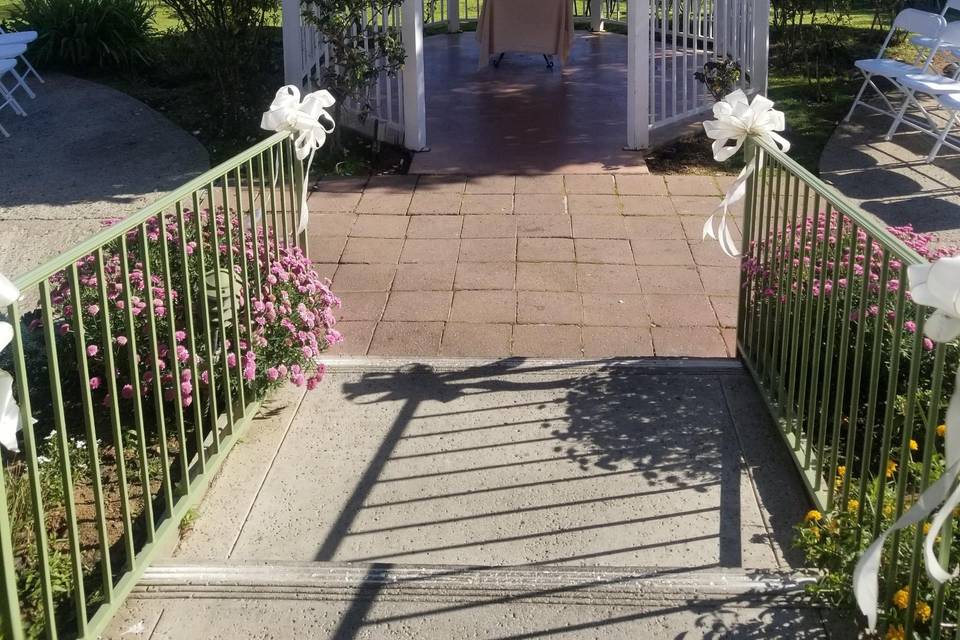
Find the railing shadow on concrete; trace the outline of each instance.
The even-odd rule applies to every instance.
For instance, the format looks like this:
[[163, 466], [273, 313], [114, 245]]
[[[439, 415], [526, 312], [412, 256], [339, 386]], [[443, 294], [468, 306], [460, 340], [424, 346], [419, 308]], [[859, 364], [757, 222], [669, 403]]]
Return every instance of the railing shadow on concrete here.
[[[530, 565], [601, 563], [623, 553], [657, 554], [667, 544], [717, 544], [717, 561], [700, 567], [741, 567], [741, 476], [744, 464], [756, 464], [761, 454], [789, 469], [788, 453], [759, 452], [758, 447], [782, 449], [752, 385], [730, 360], [711, 370], [718, 361], [675, 361], [644, 369], [650, 361], [554, 363], [508, 359], [493, 363], [447, 371], [421, 365], [364, 373], [359, 380], [343, 383], [344, 396], [358, 404], [403, 403], [318, 549], [315, 560], [344, 559], [336, 554], [348, 537], [381, 535], [414, 529], [418, 535], [417, 549], [348, 558], [352, 562], [374, 563], [369, 570], [375, 574], [404, 556], [541, 539], [559, 534], [553, 530], [525, 532], [519, 535], [434, 546], [429, 527], [456, 523], [465, 526], [485, 518], [626, 499], [651, 500], [657, 494], [677, 494], [674, 513], [594, 524], [572, 523], [562, 533], [575, 533], [679, 517], [717, 516], [720, 532], [680, 534], [667, 543], [635, 544], [524, 563]], [[447, 476], [479, 469], [498, 474], [518, 465], [542, 464], [564, 460], [585, 473], [623, 476], [624, 490], [622, 494], [510, 509], [494, 508], [463, 516], [357, 530], [363, 510], [462, 496], [507, 490], [526, 490], [555, 484], [561, 486], [597, 477], [588, 475], [511, 484], [473, 491], [441, 492], [395, 501], [370, 501], [376, 486], [399, 480], [435, 477], [440, 488]], [[521, 424], [497, 419], [496, 424], [422, 433], [411, 427], [421, 406], [432, 402], [430, 419], [441, 420], [456, 413], [437, 412], [435, 402], [446, 404], [468, 396], [529, 391], [556, 392], [554, 401], [534, 402], [531, 409], [549, 411], [551, 403], [563, 412], [562, 420], [543, 420], [537, 437], [518, 441], [523, 444], [555, 441], [550, 458], [513, 461], [508, 448], [519, 442], [500, 442], [494, 434], [492, 443], [402, 456], [396, 450], [407, 440], [515, 427]], [[396, 476], [396, 465], [430, 464], [430, 457], [452, 453], [500, 456], [493, 463], [467, 469], [444, 469]], [[334, 637], [352, 637], [367, 624], [380, 587], [374, 584], [352, 601]], [[736, 412], [758, 414], [749, 426], [752, 431], [765, 424], [770, 440], [751, 432], [749, 451], [741, 451], [742, 434], [737, 434], [722, 377], [737, 379], [748, 387], [737, 387]], [[789, 528], [806, 507], [803, 501], [784, 509], [782, 487], [774, 483], [771, 487], [780, 497], [768, 495], [778, 524]], [[719, 487], [719, 506], [699, 509], [684, 506], [681, 492], [715, 492]], [[422, 615], [502, 603], [503, 599], [492, 598], [421, 611]], [[770, 532], [753, 535], [770, 544]], [[676, 384], [685, 372], [693, 382]], [[742, 401], [751, 393], [755, 396], [750, 407]], [[653, 490], [636, 491], [638, 484], [645, 484]], [[389, 462], [395, 473], [383, 474]], [[797, 481], [792, 495], [800, 495]], [[496, 411], [495, 405], [479, 411]]]

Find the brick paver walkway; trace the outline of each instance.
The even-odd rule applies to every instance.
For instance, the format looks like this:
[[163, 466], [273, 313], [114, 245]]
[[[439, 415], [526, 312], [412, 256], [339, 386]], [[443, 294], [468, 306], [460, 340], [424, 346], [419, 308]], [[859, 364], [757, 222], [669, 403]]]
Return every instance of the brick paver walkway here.
[[334, 291], [343, 298], [339, 327], [347, 339], [336, 351], [343, 355], [486, 357], [519, 356], [564, 358], [630, 356], [733, 356], [738, 273], [735, 261], [723, 255], [713, 242], [700, 242], [703, 220], [716, 205], [729, 179], [700, 176], [604, 175], [472, 176], [390, 176], [322, 181], [311, 196], [310, 252], [320, 272], [332, 279]]

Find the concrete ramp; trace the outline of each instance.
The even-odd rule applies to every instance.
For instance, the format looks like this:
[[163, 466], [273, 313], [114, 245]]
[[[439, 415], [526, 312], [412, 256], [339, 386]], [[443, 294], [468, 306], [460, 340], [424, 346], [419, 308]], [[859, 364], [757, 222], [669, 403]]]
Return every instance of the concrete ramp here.
[[145, 577], [111, 631], [118, 635], [142, 622], [144, 637], [312, 637], [363, 638], [568, 637], [826, 637], [818, 612], [796, 598], [802, 588], [789, 548], [792, 527], [809, 507], [791, 462], [751, 382], [734, 360], [559, 362], [510, 360], [488, 363], [450, 361], [408, 365], [364, 360], [335, 363], [322, 391], [283, 396], [237, 446], [201, 506], [198, 518], [177, 551]]

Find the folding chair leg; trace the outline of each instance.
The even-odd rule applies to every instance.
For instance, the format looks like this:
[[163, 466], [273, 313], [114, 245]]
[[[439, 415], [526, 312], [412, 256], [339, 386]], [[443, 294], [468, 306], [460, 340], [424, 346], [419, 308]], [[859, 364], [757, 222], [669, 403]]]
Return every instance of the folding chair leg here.
[[24, 90], [31, 99], [35, 99], [36, 95], [29, 87], [26, 83], [24, 76], [21, 76], [15, 69], [11, 69], [10, 72], [14, 77], [17, 81], [11, 93], [19, 87], [23, 88]]
[[15, 98], [11, 90], [9, 90], [0, 80], [0, 97], [4, 98], [5, 102], [0, 107], [1, 108], [9, 103], [16, 114], [26, 117], [26, 112]]
[[942, 130], [940, 131], [935, 144], [931, 150], [926, 160], [927, 163], [932, 163], [935, 159], [946, 139], [952, 129], [957, 117], [958, 113], [957, 111], [951, 111], [949, 117]]
[[914, 97], [915, 93], [913, 89], [907, 89], [904, 101], [893, 122], [884, 137], [884, 140], [890, 141], [903, 120], [906, 111]]
[[31, 74], [41, 83], [45, 84], [45, 81], [39, 74], [33, 66], [27, 59], [24, 54], [18, 57], [25, 65], [27, 68], [27, 72], [23, 74], [25, 79]]
[[860, 100], [866, 88], [870, 82], [870, 76], [866, 75], [865, 79], [849, 111], [845, 117], [843, 122], [849, 122], [853, 114], [855, 109], [860, 102]]

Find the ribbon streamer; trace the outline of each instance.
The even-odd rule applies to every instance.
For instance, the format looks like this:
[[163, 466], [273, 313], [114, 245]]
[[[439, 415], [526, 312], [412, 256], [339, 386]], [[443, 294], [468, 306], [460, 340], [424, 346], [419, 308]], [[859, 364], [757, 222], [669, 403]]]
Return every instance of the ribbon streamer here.
[[[879, 588], [878, 579], [883, 543], [892, 532], [917, 524], [936, 512], [924, 542], [924, 561], [927, 574], [934, 583], [941, 584], [958, 576], [958, 570], [950, 571], [941, 565], [934, 550], [935, 542], [947, 520], [960, 503], [960, 486], [955, 485], [960, 476], [960, 376], [958, 369], [953, 394], [950, 399], [946, 415], [945, 452], [945, 469], [941, 477], [921, 494], [916, 503], [872, 543], [859, 560], [853, 573], [853, 585], [857, 604], [867, 618], [870, 629], [874, 629], [877, 623]], [[934, 341], [943, 342], [951, 341], [960, 336], [960, 257], [944, 257], [933, 263], [909, 266], [908, 270], [909, 292], [915, 303], [936, 308], [925, 325], [925, 334]]]
[[[777, 146], [785, 152], [789, 150], [791, 144], [776, 132], [785, 130], [785, 119], [783, 113], [772, 108], [774, 103], [762, 95], [756, 95], [751, 103], [744, 92], [738, 89], [713, 105], [714, 120], [702, 123], [708, 137], [714, 140], [712, 147], [715, 160], [719, 162], [728, 159], [738, 151], [750, 135]], [[703, 225], [703, 239], [710, 238], [717, 240], [723, 252], [730, 257], [738, 257], [740, 252], [729, 230], [727, 216], [730, 206], [745, 197], [747, 180], [755, 169], [755, 164], [749, 161], [729, 188], [721, 202]], [[720, 219], [715, 229], [715, 218], [720, 211]]]
[[[7, 372], [0, 369], [0, 445], [10, 451], [19, 452], [16, 433], [22, 428], [19, 408], [14, 398], [13, 389], [13, 377]], [[20, 298], [20, 293], [16, 286], [7, 278], [0, 273], [0, 308], [6, 308]], [[7, 347], [12, 340], [14, 332], [13, 327], [9, 322], [0, 321], [0, 351]]]
[[[309, 223], [308, 195], [307, 190], [310, 171], [315, 152], [325, 144], [327, 135], [335, 130], [335, 122], [326, 109], [333, 106], [336, 102], [333, 96], [325, 89], [307, 94], [301, 102], [299, 89], [294, 85], [287, 85], [278, 90], [268, 110], [262, 116], [261, 125], [263, 129], [274, 131], [289, 131], [294, 141], [294, 150], [296, 157], [300, 160], [308, 159], [301, 187], [301, 200], [297, 233], [304, 233]], [[329, 128], [321, 120], [321, 116], [329, 123]]]

